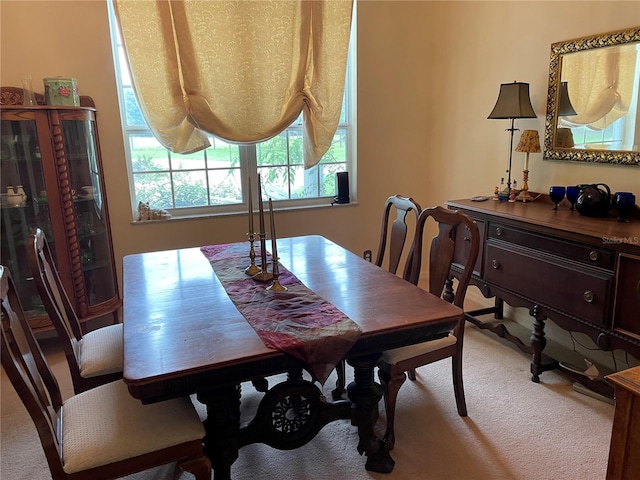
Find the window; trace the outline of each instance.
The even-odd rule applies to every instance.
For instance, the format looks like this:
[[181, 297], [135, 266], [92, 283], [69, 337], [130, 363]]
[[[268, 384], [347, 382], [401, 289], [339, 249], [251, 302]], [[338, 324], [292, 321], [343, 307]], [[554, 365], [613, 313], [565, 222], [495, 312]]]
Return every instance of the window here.
[[616, 150], [624, 150], [623, 145], [623, 133], [625, 122], [627, 116], [620, 118], [607, 126], [604, 130], [595, 130], [586, 125], [574, 127], [571, 129], [574, 139], [574, 147], [581, 149]]
[[[153, 208], [168, 209], [174, 217], [217, 213], [246, 211], [247, 177], [255, 178], [261, 174], [263, 194], [284, 206], [309, 206], [329, 203], [336, 195], [336, 172], [353, 171], [355, 164], [355, 34], [352, 27], [352, 31], [341, 119], [330, 149], [316, 166], [305, 171], [302, 158], [302, 117], [298, 118], [290, 127], [275, 137], [257, 144], [232, 144], [211, 136], [209, 149], [186, 155], [172, 153], [157, 141], [146, 124], [135, 97], [111, 2], [108, 2], [120, 104], [133, 205], [141, 201], [150, 203]], [[355, 25], [355, 7], [353, 25]]]

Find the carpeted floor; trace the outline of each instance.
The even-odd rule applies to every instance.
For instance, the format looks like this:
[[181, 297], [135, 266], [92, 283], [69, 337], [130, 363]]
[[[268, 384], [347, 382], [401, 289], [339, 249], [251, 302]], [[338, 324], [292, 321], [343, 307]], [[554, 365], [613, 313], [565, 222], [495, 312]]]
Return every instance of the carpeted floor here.
[[[396, 424], [396, 448], [391, 452], [397, 467], [388, 475], [366, 472], [363, 459], [356, 451], [357, 432], [347, 421], [339, 421], [329, 425], [310, 443], [294, 451], [278, 451], [262, 445], [251, 445], [242, 449], [231, 471], [235, 480], [262, 479], [295, 480], [373, 479], [494, 480], [526, 479], [545, 480], [597, 480], [605, 478], [614, 406], [573, 391], [571, 382], [555, 372], [544, 372], [540, 385], [529, 381], [529, 358], [469, 325], [466, 331], [464, 375], [469, 417], [458, 417], [454, 400], [449, 360], [418, 369], [418, 382], [405, 382], [399, 394]], [[3, 372], [1, 399], [1, 464], [0, 477], [4, 480], [47, 480], [51, 478], [35, 429]], [[44, 348], [62, 385], [64, 396], [71, 395], [70, 381], [63, 356], [53, 341], [46, 341]], [[172, 465], [126, 477], [130, 480], [151, 480], [170, 479], [173, 472]], [[251, 385], [243, 385], [243, 400], [249, 409], [260, 399]], [[324, 388], [328, 396], [334, 380], [332, 376]], [[181, 474], [180, 480], [192, 478], [189, 474]], [[380, 429], [385, 418], [381, 414]]]

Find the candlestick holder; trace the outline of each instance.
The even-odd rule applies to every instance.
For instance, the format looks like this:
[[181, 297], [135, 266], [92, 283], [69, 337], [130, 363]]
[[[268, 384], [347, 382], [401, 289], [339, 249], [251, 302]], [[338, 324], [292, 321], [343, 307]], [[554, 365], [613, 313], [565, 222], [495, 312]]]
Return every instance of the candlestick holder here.
[[273, 280], [273, 274], [268, 271], [268, 266], [266, 256], [266, 233], [260, 232], [259, 235], [260, 239], [261, 251], [261, 264], [260, 271], [251, 277], [255, 280], [262, 282], [267, 282]]
[[250, 253], [249, 251], [250, 265], [245, 270], [246, 274], [252, 277], [261, 271], [259, 267], [255, 263], [255, 251], [254, 247], [255, 235], [254, 233], [248, 233], [249, 240], [250, 244]]
[[280, 284], [279, 279], [279, 275], [278, 258], [273, 256], [273, 268], [272, 266], [273, 272], [272, 276], [273, 278], [273, 282], [266, 290], [273, 291], [286, 291], [288, 288]]

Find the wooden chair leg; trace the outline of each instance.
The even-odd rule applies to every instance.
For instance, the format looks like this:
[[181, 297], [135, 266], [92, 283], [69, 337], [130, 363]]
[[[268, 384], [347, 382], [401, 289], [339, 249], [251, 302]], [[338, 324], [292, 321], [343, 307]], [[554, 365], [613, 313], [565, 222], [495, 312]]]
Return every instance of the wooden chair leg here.
[[395, 412], [397, 396], [400, 388], [407, 378], [404, 372], [396, 373], [380, 369], [379, 372], [379, 378], [384, 390], [384, 397], [386, 417], [386, 430], [384, 439], [391, 451], [393, 449], [395, 442], [394, 426], [395, 422]]
[[336, 383], [336, 388], [332, 392], [332, 397], [335, 401], [341, 399], [345, 391], [346, 377], [346, 370], [345, 361], [343, 360], [337, 364], [336, 367], [337, 378]]
[[459, 415], [463, 417], [467, 416], [467, 409], [463, 385], [462, 366], [462, 357], [461, 352], [452, 356], [452, 371], [453, 375], [454, 391], [457, 408]]
[[178, 462], [178, 467], [179, 466], [181, 470], [192, 473], [196, 480], [211, 480], [212, 467], [208, 457], [204, 456], [197, 459], [193, 459], [181, 462]]

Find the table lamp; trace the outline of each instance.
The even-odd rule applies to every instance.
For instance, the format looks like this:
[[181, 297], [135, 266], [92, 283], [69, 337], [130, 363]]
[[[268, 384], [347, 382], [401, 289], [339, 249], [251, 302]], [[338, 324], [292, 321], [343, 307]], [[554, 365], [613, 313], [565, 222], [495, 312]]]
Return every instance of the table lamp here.
[[529, 153], [540, 153], [541, 151], [539, 138], [539, 134], [537, 130], [523, 130], [520, 140], [515, 150], [517, 152], [522, 152], [526, 153], [525, 164], [523, 172], [523, 184], [520, 192], [515, 199], [522, 202], [533, 201], [534, 199], [528, 192], [529, 157]]
[[574, 148], [574, 140], [571, 128], [558, 128], [556, 131], [556, 135], [555, 148]]
[[515, 130], [514, 125], [514, 119], [519, 118], [537, 118], [537, 117], [532, 107], [529, 95], [529, 84], [515, 81], [513, 83], [501, 84], [498, 98], [494, 107], [487, 119], [511, 119], [511, 127], [506, 130], [510, 132], [510, 141], [507, 188], [507, 192], [511, 192], [511, 169], [513, 145], [513, 135]]
[[557, 114], [559, 116], [564, 116], [577, 115], [577, 114], [571, 103], [568, 90], [568, 82], [561, 82], [559, 94]]

